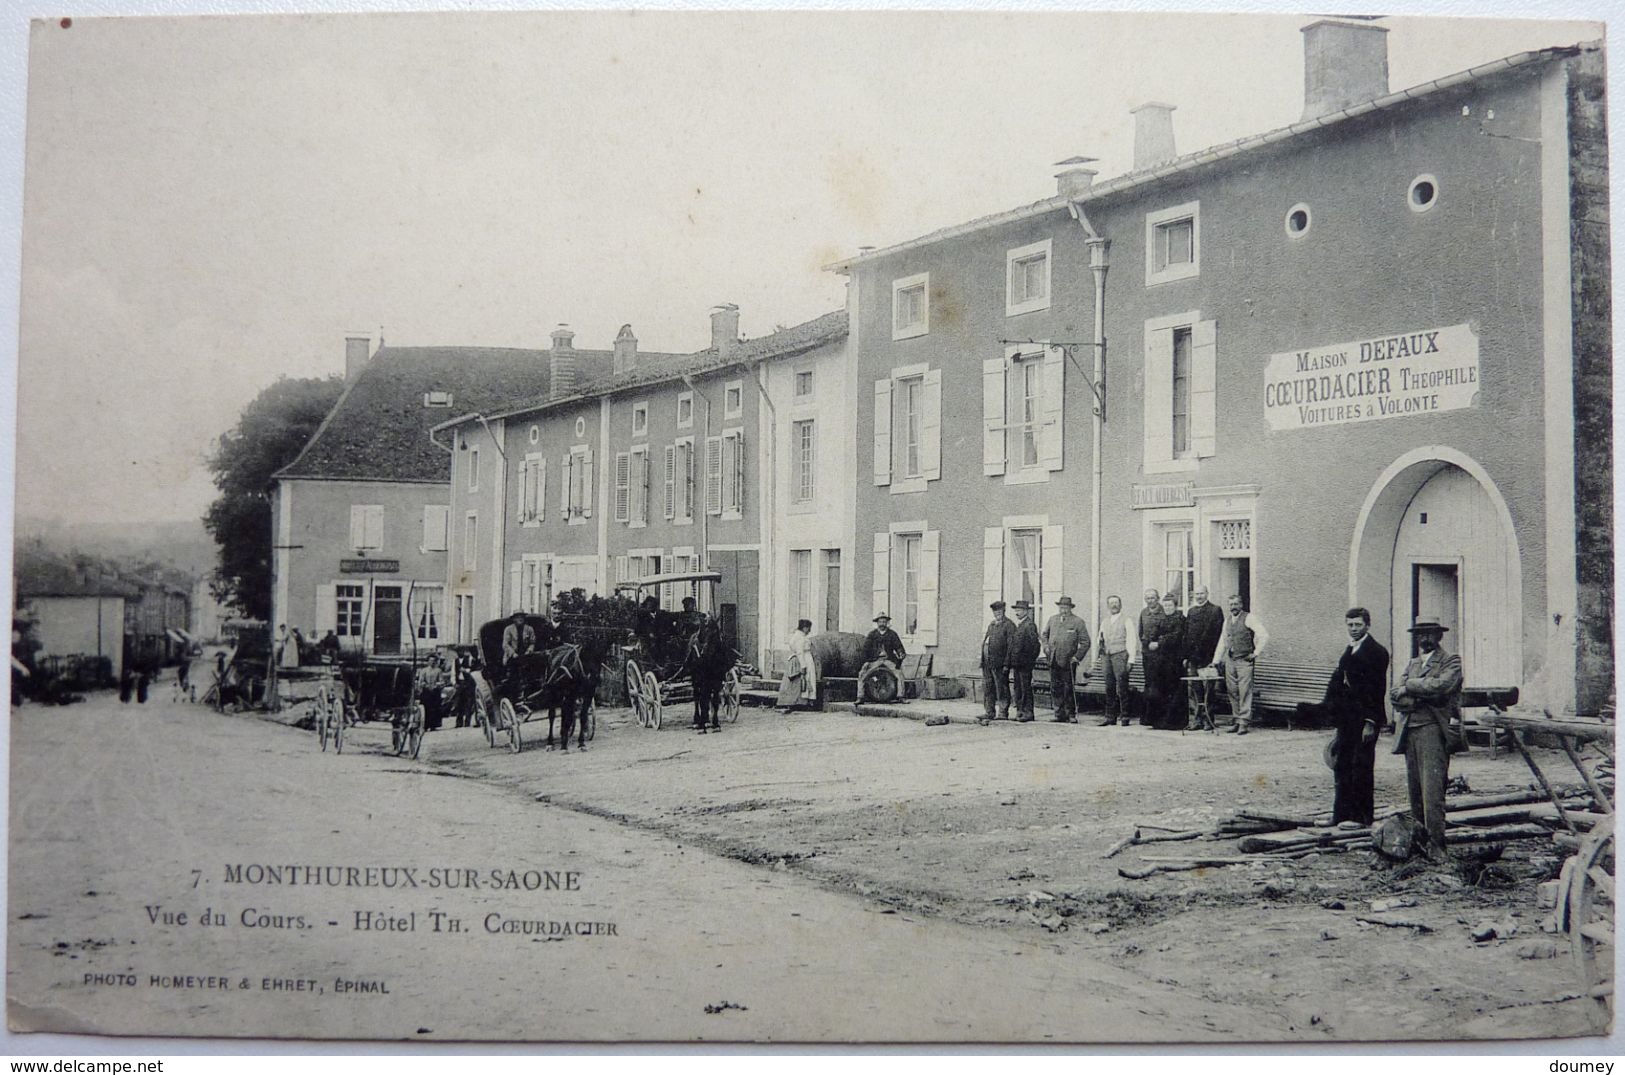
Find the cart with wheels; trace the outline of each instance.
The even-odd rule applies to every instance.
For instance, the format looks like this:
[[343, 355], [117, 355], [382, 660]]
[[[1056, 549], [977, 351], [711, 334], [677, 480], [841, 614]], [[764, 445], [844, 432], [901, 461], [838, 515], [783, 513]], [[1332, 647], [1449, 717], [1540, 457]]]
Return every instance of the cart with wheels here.
[[548, 744], [553, 742], [553, 721], [562, 716], [562, 749], [568, 752], [570, 734], [575, 731], [579, 749], [595, 736], [596, 726], [593, 698], [597, 688], [599, 664], [592, 647], [579, 642], [563, 641], [559, 628], [543, 616], [526, 615], [525, 622], [537, 640], [538, 649], [504, 660], [503, 635], [511, 620], [492, 620], [479, 629], [480, 669], [471, 673], [476, 685], [476, 713], [491, 747], [505, 742], [511, 752], [518, 753], [523, 749], [522, 724], [540, 718], [549, 720]]
[[[329, 707], [331, 735], [336, 752], [342, 753], [346, 742], [361, 724], [387, 722], [391, 730], [391, 748], [397, 756], [419, 757], [428, 720], [422, 694], [438, 685], [440, 673], [425, 663], [412, 660], [374, 657], [341, 666], [342, 691], [337, 705]], [[328, 736], [324, 732], [321, 736], [324, 750]]]
[[[688, 641], [700, 623], [698, 613], [714, 614], [716, 587], [722, 580], [721, 572], [703, 571], [651, 575], [621, 583], [616, 589], [639, 605], [633, 640], [624, 646], [624, 680], [629, 704], [640, 727], [659, 729], [669, 707], [694, 701], [693, 680], [681, 674]], [[738, 719], [743, 665], [735, 652], [733, 663], [724, 675], [719, 700], [719, 719], [732, 723]], [[680, 588], [692, 588], [696, 603], [695, 614], [655, 607], [662, 593], [674, 593]]]

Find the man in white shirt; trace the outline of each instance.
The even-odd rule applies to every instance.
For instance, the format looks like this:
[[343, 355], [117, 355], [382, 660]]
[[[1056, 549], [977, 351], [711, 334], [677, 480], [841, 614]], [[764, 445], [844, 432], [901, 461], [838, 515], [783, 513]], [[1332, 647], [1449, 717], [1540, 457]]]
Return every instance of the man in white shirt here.
[[1098, 645], [1097, 660], [1102, 666], [1105, 674], [1105, 716], [1099, 723], [1104, 726], [1129, 723], [1128, 705], [1130, 692], [1129, 681], [1130, 670], [1139, 660], [1138, 627], [1134, 620], [1122, 611], [1122, 600], [1117, 594], [1107, 597], [1108, 613], [1098, 622], [1095, 636]]
[[1245, 610], [1239, 595], [1231, 595], [1227, 602], [1229, 611], [1211, 663], [1224, 666], [1227, 690], [1235, 721], [1229, 730], [1234, 734], [1247, 735], [1252, 719], [1252, 686], [1255, 663], [1267, 646], [1270, 637], [1260, 618], [1254, 613]]

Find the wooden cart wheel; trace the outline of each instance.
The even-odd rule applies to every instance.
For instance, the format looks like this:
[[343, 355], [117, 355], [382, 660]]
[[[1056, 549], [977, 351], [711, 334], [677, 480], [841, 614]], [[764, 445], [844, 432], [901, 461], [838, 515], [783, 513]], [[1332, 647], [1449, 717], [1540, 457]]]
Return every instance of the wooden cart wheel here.
[[411, 720], [407, 730], [408, 748], [408, 754], [413, 761], [420, 758], [422, 742], [426, 727], [426, 707], [419, 702], [413, 706]]
[[723, 681], [720, 696], [721, 719], [731, 723], [736, 722], [739, 716], [740, 704], [740, 678], [737, 668], [732, 668], [727, 672]]
[[316, 731], [320, 742], [320, 747], [323, 752], [327, 750], [329, 734], [329, 716], [328, 707], [325, 703], [325, 699], [319, 698], [314, 706], [314, 715]]
[[485, 737], [488, 747], [495, 747], [495, 734], [489, 705], [481, 694], [476, 693], [474, 705], [476, 720]]
[[516, 754], [520, 752], [522, 745], [519, 717], [511, 700], [502, 697], [499, 702], [499, 728], [506, 731], [508, 735], [510, 752]]
[[350, 707], [344, 703], [340, 703], [334, 724], [333, 734], [336, 753], [342, 754], [344, 745], [344, 727], [352, 721]]
[[1588, 837], [1570, 863], [1569, 885], [1564, 904], [1564, 926], [1569, 936], [1581, 992], [1595, 1003], [1594, 1021], [1599, 1028], [1606, 1028], [1612, 1021], [1613, 1002], [1615, 837], [1612, 832], [1602, 832]]
[[648, 727], [657, 730], [661, 727], [663, 715], [663, 703], [660, 684], [653, 671], [644, 673], [645, 705], [648, 712]]
[[635, 718], [639, 726], [648, 727], [648, 722], [646, 708], [644, 702], [643, 675], [636, 660], [627, 658], [624, 671], [628, 701], [634, 712]]

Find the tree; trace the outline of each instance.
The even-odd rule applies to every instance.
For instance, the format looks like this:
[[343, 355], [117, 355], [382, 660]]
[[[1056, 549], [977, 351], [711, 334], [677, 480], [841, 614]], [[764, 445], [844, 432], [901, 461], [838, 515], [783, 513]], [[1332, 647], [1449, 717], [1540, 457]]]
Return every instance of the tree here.
[[208, 463], [220, 493], [204, 514], [204, 524], [218, 545], [218, 559], [211, 584], [216, 597], [248, 618], [268, 620], [271, 614], [272, 526], [270, 495], [273, 474], [294, 460], [336, 402], [345, 384], [342, 377], [278, 379], [246, 406], [234, 429], [222, 435]]

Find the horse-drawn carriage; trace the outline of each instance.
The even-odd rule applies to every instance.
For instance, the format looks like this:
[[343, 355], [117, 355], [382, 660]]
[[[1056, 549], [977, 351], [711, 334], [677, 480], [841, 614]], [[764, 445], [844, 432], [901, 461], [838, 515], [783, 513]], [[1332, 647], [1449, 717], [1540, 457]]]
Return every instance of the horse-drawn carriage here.
[[[730, 722], [737, 721], [740, 703], [741, 666], [737, 652], [726, 645], [712, 658], [718, 667], [695, 670], [688, 645], [699, 624], [698, 612], [715, 615], [715, 588], [722, 580], [721, 572], [703, 571], [651, 575], [618, 584], [617, 591], [632, 597], [638, 608], [634, 637], [625, 647], [624, 676], [628, 700], [641, 727], [660, 728], [666, 707], [693, 701], [695, 672], [720, 677], [719, 718]], [[662, 590], [674, 594], [679, 587], [691, 587], [697, 608], [690, 612], [655, 608]]]
[[387, 722], [391, 729], [391, 746], [394, 754], [419, 758], [423, 736], [430, 723], [425, 700], [442, 686], [445, 676], [436, 663], [426, 656], [419, 658], [394, 658], [372, 657], [337, 665], [337, 675], [320, 688], [311, 704], [311, 719], [324, 752], [331, 741], [336, 751], [342, 753], [347, 735], [362, 723]]
[[594, 696], [598, 684], [602, 642], [540, 616], [526, 614], [523, 623], [535, 640], [536, 649], [509, 656], [504, 651], [504, 633], [514, 619], [493, 620], [479, 630], [479, 668], [470, 673], [476, 688], [476, 712], [490, 746], [505, 738], [512, 753], [522, 750], [521, 724], [544, 716], [549, 722], [548, 743], [553, 742], [553, 721], [562, 718], [561, 741], [566, 752], [573, 732], [581, 749], [595, 734]]

